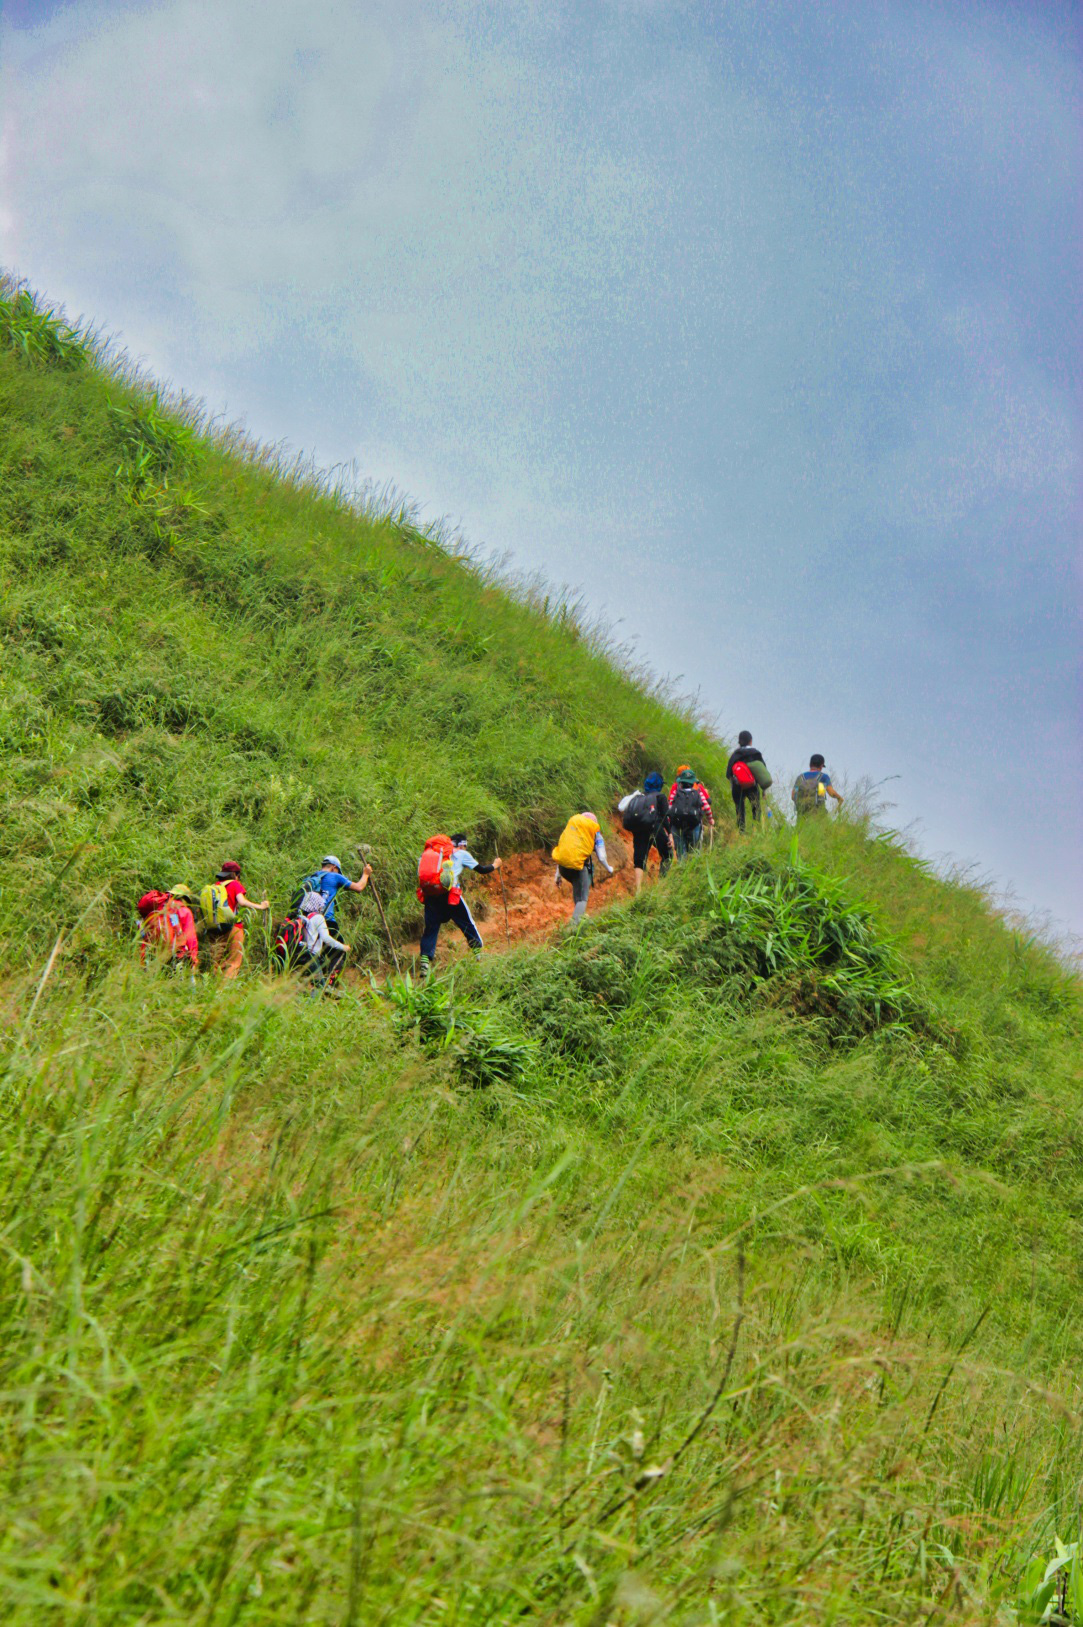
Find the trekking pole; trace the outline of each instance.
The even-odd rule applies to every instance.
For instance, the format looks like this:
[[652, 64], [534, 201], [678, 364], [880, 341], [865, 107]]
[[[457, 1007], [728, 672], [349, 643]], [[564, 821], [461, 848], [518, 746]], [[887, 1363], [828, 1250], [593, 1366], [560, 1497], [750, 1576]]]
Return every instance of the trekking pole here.
[[[397, 975], [401, 978], [401, 969], [390, 930], [378, 891], [375, 884], [374, 875], [370, 872], [369, 882], [381, 919], [391, 952]], [[357, 852], [363, 863], [371, 863], [370, 857], [372, 849], [368, 844], [357, 844]]]
[[[508, 912], [502, 866], [498, 868], [498, 874], [500, 881], [505, 921], [505, 930], [507, 943], [510, 949], [510, 930], [508, 918]], [[499, 852], [494, 843], [495, 856], [499, 859]]]

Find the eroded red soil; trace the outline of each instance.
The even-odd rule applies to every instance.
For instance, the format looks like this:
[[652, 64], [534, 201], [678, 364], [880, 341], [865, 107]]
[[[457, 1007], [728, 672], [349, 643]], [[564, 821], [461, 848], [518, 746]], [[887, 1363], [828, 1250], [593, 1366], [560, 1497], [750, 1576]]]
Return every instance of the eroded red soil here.
[[[464, 891], [488, 951], [498, 952], [521, 941], [543, 939], [570, 919], [573, 903], [569, 885], [554, 886], [555, 866], [547, 849], [505, 856], [502, 871], [485, 878], [468, 877]], [[595, 882], [588, 900], [589, 915], [635, 895], [631, 836], [618, 829], [606, 849], [616, 874], [607, 878], [600, 865], [595, 864]], [[438, 959], [465, 951], [465, 945], [454, 926], [445, 926], [441, 931]], [[652, 849], [645, 883], [648, 887], [657, 876], [658, 858]], [[502, 872], [508, 910], [506, 927], [500, 877]]]

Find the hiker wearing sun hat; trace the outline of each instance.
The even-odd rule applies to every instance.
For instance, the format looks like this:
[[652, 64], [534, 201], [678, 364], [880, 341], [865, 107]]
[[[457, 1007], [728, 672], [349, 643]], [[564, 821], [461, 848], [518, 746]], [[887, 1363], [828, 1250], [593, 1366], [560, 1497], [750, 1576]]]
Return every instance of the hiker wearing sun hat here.
[[689, 765], [679, 765], [676, 779], [669, 793], [668, 803], [677, 857], [682, 858], [701, 843], [703, 822], [713, 829], [714, 821], [709, 793], [703, 784], [697, 780]]
[[200, 891], [200, 905], [204, 929], [203, 936], [210, 966], [227, 979], [235, 978], [241, 969], [244, 953], [245, 926], [239, 915], [241, 909], [266, 913], [271, 909], [267, 899], [258, 904], [248, 899], [241, 877], [241, 865], [236, 861], [230, 860], [223, 863], [214, 880]]

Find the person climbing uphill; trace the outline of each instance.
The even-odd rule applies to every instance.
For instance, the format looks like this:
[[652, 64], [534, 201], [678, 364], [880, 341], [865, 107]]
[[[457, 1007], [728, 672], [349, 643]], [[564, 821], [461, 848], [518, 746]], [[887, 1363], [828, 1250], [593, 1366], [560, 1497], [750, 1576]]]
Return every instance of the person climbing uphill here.
[[574, 905], [571, 918], [572, 928], [578, 928], [586, 912], [590, 889], [593, 883], [593, 856], [597, 857], [610, 876], [615, 872], [608, 862], [605, 845], [598, 820], [592, 812], [584, 811], [569, 820], [551, 854], [557, 866], [554, 883], [557, 888], [564, 879], [571, 886]]
[[300, 914], [303, 925], [303, 949], [307, 957], [306, 972], [313, 985], [332, 987], [349, 951], [348, 946], [332, 935], [325, 912], [326, 899], [320, 891], [309, 891], [301, 901]]
[[342, 873], [340, 861], [333, 855], [326, 855], [320, 862], [320, 870], [303, 878], [300, 884], [301, 892], [312, 891], [323, 895], [325, 902], [324, 916], [331, 929], [337, 929], [336, 902], [338, 892], [344, 888], [355, 893], [361, 893], [366, 889], [371, 873], [371, 864], [365, 863], [360, 880], [353, 881]]
[[701, 843], [704, 818], [712, 830], [715, 823], [709, 793], [688, 765], [679, 765], [676, 778], [668, 797], [671, 825], [677, 857], [682, 858]]
[[148, 947], [159, 952], [163, 962], [172, 969], [187, 968], [194, 975], [198, 962], [198, 943], [195, 921], [191, 905], [194, 901], [190, 889], [178, 883], [167, 895], [156, 890], [143, 896], [137, 907], [143, 919], [140, 947], [140, 959], [145, 965]]
[[661, 773], [653, 771], [646, 775], [642, 792], [634, 793], [622, 801], [620, 808], [625, 829], [633, 836], [633, 862], [636, 894], [640, 891], [651, 846], [656, 849], [660, 860], [659, 875], [665, 875], [672, 857], [669, 803]]
[[752, 743], [752, 733], [743, 729], [739, 734], [737, 747], [731, 754], [727, 764], [726, 775], [730, 783], [738, 830], [745, 831], [746, 805], [751, 809], [753, 820], [758, 822], [761, 815], [761, 791], [769, 788], [772, 782], [761, 753]]
[[[329, 928], [334, 932], [340, 932], [336, 914], [337, 894], [343, 889], [356, 893], [363, 893], [367, 887], [372, 871], [370, 864], [365, 862], [360, 880], [354, 881], [344, 875], [338, 857], [329, 853], [320, 862], [320, 869], [302, 879], [293, 907], [295, 917], [299, 912], [301, 899], [305, 892], [311, 891], [322, 895], [326, 904], [323, 913]], [[333, 984], [345, 958], [343, 954], [329, 975], [329, 983]]]
[[424, 907], [424, 924], [420, 944], [422, 976], [428, 976], [434, 965], [440, 926], [451, 920], [458, 926], [471, 950], [479, 954], [483, 947], [481, 936], [461, 890], [461, 878], [465, 869], [481, 875], [491, 874], [502, 866], [499, 856], [490, 864], [482, 864], [469, 852], [466, 834], [461, 832], [449, 837], [441, 833], [429, 838], [419, 862], [417, 895]]
[[301, 896], [296, 913], [277, 926], [272, 956], [280, 971], [298, 970], [314, 987], [331, 989], [348, 954], [348, 945], [339, 941], [330, 932], [324, 911], [326, 901], [322, 893], [310, 889]]
[[239, 864], [233, 860], [224, 862], [214, 881], [202, 889], [199, 902], [203, 920], [203, 933], [211, 969], [218, 970], [225, 979], [233, 979], [240, 973], [244, 955], [245, 926], [237, 911], [242, 909], [264, 913], [270, 910], [269, 901], [255, 903], [247, 898]]
[[822, 754], [813, 754], [810, 758], [809, 770], [799, 775], [795, 781], [791, 793], [791, 799], [799, 817], [809, 813], [826, 812], [828, 796], [832, 797], [840, 807], [845, 799], [834, 787], [825, 767], [825, 760]]

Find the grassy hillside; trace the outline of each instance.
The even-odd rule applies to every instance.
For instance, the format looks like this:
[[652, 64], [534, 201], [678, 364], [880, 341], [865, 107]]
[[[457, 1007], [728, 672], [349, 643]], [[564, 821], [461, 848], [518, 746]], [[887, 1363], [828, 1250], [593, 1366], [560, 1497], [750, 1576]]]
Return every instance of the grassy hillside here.
[[[0, 929], [43, 950], [63, 924], [85, 954], [97, 954], [103, 934], [127, 921], [148, 877], [200, 886], [228, 855], [242, 860], [252, 897], [266, 891], [281, 901], [327, 849], [349, 855], [358, 838], [373, 844], [394, 918], [411, 921], [416, 853], [432, 830], [465, 826], [483, 851], [495, 836], [530, 845], [554, 840], [569, 813], [596, 803], [603, 812], [621, 775], [691, 759], [717, 784], [724, 759], [719, 743], [618, 671], [565, 608], [517, 602], [470, 562], [454, 558], [407, 522], [362, 516], [309, 478], [283, 478], [271, 460], [224, 437], [200, 436], [151, 396], [43, 328], [28, 300], [8, 293], [6, 331], [16, 341], [28, 328], [46, 354], [28, 359], [18, 342], [0, 343], [0, 724], [10, 800], [4, 814], [4, 875]], [[27, 886], [49, 901], [46, 911], [25, 912], [17, 894]]]
[[[590, 651], [406, 529], [368, 521], [207, 443], [153, 497], [131, 492], [112, 405], [147, 415], [147, 401], [44, 341], [41, 357], [2, 356], [5, 764], [16, 778], [0, 857], [8, 954], [0, 1109], [0, 1593], [4, 1619], [20, 1623], [667, 1623], [1036, 1622], [1056, 1594], [1040, 1585], [1048, 1560], [1079, 1536], [1083, 1217], [1079, 982], [1068, 967], [996, 918], [978, 892], [936, 879], [896, 841], [849, 820], [721, 844], [627, 906], [603, 912], [574, 940], [524, 948], [417, 986], [406, 978], [329, 1003], [307, 1001], [255, 970], [235, 985], [173, 983], [134, 967], [122, 910], [158, 869], [234, 847], [275, 885], [356, 821], [398, 858], [398, 912], [408, 914], [407, 844], [453, 800], [475, 827], [534, 842], [572, 801], [605, 801], [621, 768], [691, 754], [718, 778], [718, 749]], [[148, 504], [190, 506], [152, 548]], [[1083, 1580], [1065, 1565], [1066, 1608], [1082, 1621]], [[462, 757], [438, 749], [461, 699]], [[308, 634], [329, 581], [350, 591]], [[33, 888], [53, 913], [46, 930], [26, 908]]]

